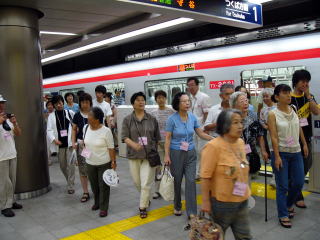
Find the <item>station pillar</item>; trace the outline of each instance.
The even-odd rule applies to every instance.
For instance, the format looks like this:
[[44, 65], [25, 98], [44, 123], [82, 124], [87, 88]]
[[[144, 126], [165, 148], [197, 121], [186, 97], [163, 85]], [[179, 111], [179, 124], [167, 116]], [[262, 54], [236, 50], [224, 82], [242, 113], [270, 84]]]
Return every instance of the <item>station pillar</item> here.
[[17, 172], [16, 195], [17, 199], [24, 199], [38, 196], [47, 192], [50, 190], [50, 185], [47, 156], [45, 126], [43, 115], [42, 80], [40, 46], [38, 21], [44, 14], [34, 9], [20, 7], [0, 6], [0, 92], [6, 100], [6, 112], [15, 114], [22, 131], [22, 135], [15, 138], [17, 153]]

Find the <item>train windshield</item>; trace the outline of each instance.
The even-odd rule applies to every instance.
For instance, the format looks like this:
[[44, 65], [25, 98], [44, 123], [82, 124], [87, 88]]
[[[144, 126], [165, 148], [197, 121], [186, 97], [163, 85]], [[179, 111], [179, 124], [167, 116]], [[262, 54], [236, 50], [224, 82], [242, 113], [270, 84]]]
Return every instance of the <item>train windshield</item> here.
[[[154, 97], [154, 93], [158, 90], [162, 90], [166, 92], [167, 94], [167, 104], [171, 104], [172, 99], [175, 94], [182, 91], [187, 93], [187, 87], [186, 82], [189, 77], [185, 77], [183, 78], [164, 79], [158, 80], [154, 80], [145, 82], [145, 91], [147, 99], [147, 105], [156, 105], [156, 103]], [[204, 91], [205, 83], [205, 78], [201, 76], [196, 76], [199, 80], [200, 91]]]

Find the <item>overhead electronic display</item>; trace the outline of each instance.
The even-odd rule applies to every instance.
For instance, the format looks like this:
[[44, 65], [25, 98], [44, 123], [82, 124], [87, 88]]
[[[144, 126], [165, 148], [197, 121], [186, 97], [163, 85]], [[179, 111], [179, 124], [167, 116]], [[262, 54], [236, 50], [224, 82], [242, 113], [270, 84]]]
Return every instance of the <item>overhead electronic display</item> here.
[[[195, 13], [200, 14], [204, 16], [211, 16], [213, 19], [216, 18], [228, 19], [256, 25], [262, 25], [263, 22], [262, 17], [262, 8], [261, 4], [252, 3], [247, 1], [241, 0], [237, 1], [231, 0], [119, 0], [121, 1], [142, 4], [152, 6], [156, 6], [162, 8], [179, 10], [186, 11], [190, 13]], [[186, 14], [185, 17], [189, 17]]]

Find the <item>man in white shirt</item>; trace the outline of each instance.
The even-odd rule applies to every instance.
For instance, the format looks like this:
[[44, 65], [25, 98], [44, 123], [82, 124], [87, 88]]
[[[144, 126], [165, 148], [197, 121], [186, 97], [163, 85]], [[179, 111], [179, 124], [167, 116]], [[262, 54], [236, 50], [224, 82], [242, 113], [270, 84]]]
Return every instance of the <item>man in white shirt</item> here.
[[234, 91], [234, 85], [230, 84], [223, 84], [220, 88], [220, 95], [219, 95], [222, 101], [218, 104], [211, 107], [209, 111], [208, 116], [204, 125], [204, 129], [205, 131], [209, 131], [211, 136], [214, 136], [214, 133], [216, 126], [217, 119], [222, 110], [230, 108], [229, 101], [230, 97]]
[[[196, 116], [199, 124], [201, 128], [202, 128], [206, 120], [209, 110], [212, 105], [210, 97], [206, 94], [202, 92], [200, 92], [199, 87], [199, 79], [196, 77], [191, 77], [187, 79], [187, 87], [190, 94], [191, 103], [192, 103], [191, 109], [192, 113]], [[207, 141], [201, 140], [195, 133], [194, 137], [194, 141], [198, 157], [197, 166], [197, 179], [199, 178], [200, 160], [200, 154], [201, 150]]]
[[110, 125], [110, 116], [113, 114], [111, 109], [110, 104], [105, 101], [104, 98], [106, 94], [106, 89], [104, 86], [100, 85], [98, 85], [95, 89], [95, 91], [96, 99], [93, 99], [93, 107], [100, 107], [104, 114], [104, 122], [106, 122], [109, 127]]
[[23, 207], [21, 205], [15, 202], [14, 196], [16, 181], [17, 153], [15, 146], [14, 136], [18, 136], [21, 135], [21, 130], [18, 125], [16, 118], [13, 114], [5, 114], [5, 104], [6, 100], [0, 94], [0, 207], [2, 215], [6, 217], [14, 217], [15, 215], [12, 209], [20, 209]]

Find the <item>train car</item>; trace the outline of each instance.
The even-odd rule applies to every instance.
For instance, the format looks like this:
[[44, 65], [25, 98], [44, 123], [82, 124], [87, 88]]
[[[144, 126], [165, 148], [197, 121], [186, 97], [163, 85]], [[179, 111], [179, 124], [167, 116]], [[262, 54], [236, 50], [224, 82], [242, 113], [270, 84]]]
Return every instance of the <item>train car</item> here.
[[179, 91], [186, 91], [186, 78], [193, 76], [199, 77], [201, 84], [201, 90], [207, 93], [212, 98], [213, 104], [220, 102], [219, 95], [219, 87], [224, 83], [229, 82], [238, 85], [243, 84], [249, 89], [252, 96], [256, 96], [261, 90], [259, 82], [263, 76], [269, 75], [274, 78], [275, 84], [284, 83], [291, 85], [291, 77], [293, 72], [298, 69], [307, 69], [312, 74], [311, 90], [316, 99], [320, 99], [320, 92], [316, 90], [320, 88], [320, 32], [314, 32], [305, 34], [246, 43], [196, 51], [181, 54], [131, 62], [107, 67], [44, 79], [43, 84], [45, 93], [62, 94], [68, 91], [84, 90], [94, 96], [94, 88], [98, 85], [105, 85], [108, 91], [112, 92], [116, 89], [121, 89], [125, 95], [126, 104], [130, 104], [130, 98], [133, 93], [139, 91], [145, 91], [147, 98], [147, 104], [154, 104], [153, 94], [156, 90], [161, 89], [166, 91], [170, 102], [173, 95]]

